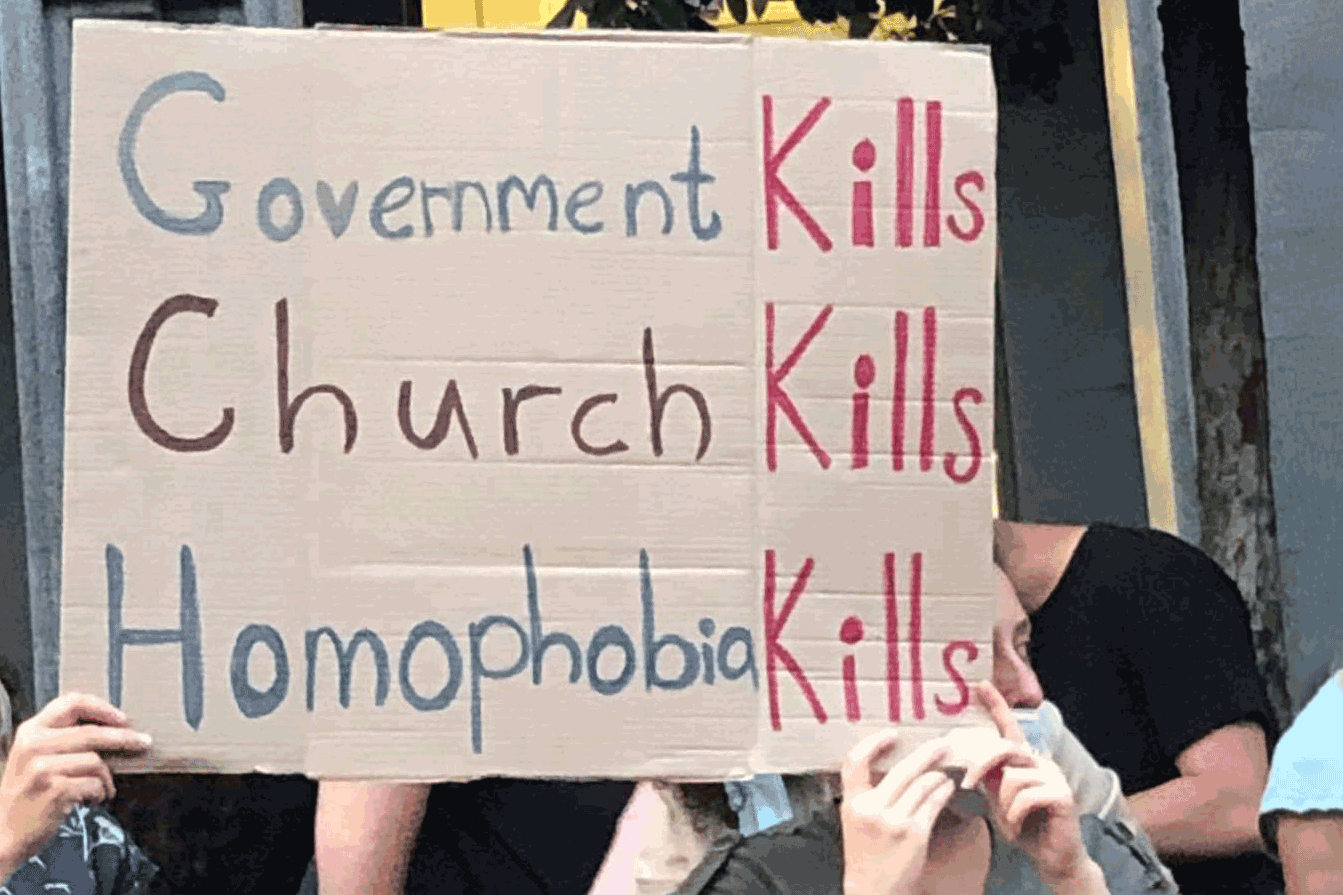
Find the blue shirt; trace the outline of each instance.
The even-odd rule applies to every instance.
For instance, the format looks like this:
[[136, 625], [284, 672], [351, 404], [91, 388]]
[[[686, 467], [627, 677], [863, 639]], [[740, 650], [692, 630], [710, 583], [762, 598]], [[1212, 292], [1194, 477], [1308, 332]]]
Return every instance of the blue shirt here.
[[1281, 812], [1301, 814], [1311, 811], [1343, 812], [1343, 674], [1332, 676], [1310, 701], [1278, 743], [1273, 756], [1267, 786], [1260, 805], [1260, 826], [1266, 845], [1276, 854], [1276, 815]]

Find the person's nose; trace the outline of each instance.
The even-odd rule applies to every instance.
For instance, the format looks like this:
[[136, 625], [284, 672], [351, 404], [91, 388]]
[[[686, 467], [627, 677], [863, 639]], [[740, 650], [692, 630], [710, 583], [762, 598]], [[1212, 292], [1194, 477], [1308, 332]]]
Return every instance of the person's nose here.
[[1013, 651], [1009, 651], [1007, 658], [1003, 686], [998, 687], [1007, 703], [1013, 708], [1022, 708], [1033, 709], [1038, 707], [1044, 699], [1042, 688], [1036, 675], [1030, 665], [1024, 661]]

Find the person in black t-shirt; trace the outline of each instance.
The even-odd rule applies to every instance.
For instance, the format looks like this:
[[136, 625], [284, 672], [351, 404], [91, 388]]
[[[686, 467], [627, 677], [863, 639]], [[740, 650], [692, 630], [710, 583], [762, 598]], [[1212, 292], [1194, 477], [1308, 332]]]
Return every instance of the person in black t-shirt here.
[[1206, 554], [1168, 534], [1106, 525], [1051, 525], [996, 521], [995, 559], [1012, 581], [1034, 625], [1031, 659], [1048, 698], [1057, 704], [1078, 738], [1102, 764], [1116, 769], [1131, 805], [1186, 895], [1223, 892], [1280, 893], [1282, 875], [1264, 851], [1257, 823], [1257, 804], [1264, 790], [1276, 730], [1265, 684], [1256, 664], [1247, 610], [1234, 583]]

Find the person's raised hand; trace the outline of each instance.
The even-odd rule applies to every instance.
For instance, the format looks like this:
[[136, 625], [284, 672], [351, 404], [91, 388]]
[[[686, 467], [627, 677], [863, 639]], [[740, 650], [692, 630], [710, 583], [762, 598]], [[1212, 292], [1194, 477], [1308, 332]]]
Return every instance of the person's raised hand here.
[[100, 753], [115, 752], [142, 752], [152, 744], [148, 736], [130, 729], [127, 717], [120, 711], [100, 698], [72, 693], [57, 698], [16, 729], [0, 781], [0, 882], [42, 849], [74, 806], [91, 805], [108, 801], [116, 794], [112, 775]]
[[892, 730], [867, 737], [850, 751], [842, 770], [843, 798], [841, 812], [844, 859], [844, 895], [907, 895], [914, 892], [926, 864], [933, 825], [955, 791], [955, 783], [938, 768], [948, 753], [945, 744], [937, 740], [924, 744], [890, 769], [880, 781], [874, 784], [873, 764], [888, 753], [896, 742], [897, 734]]
[[[1059, 767], [1050, 759], [1031, 750], [1009, 706], [993, 685], [986, 682], [977, 685], [976, 696], [999, 730], [1001, 747], [984, 755], [966, 771], [965, 785], [971, 786], [982, 783], [989, 800], [995, 825], [1013, 844], [1028, 855], [1041, 877], [1056, 892], [1104, 891], [1103, 876], [1086, 851], [1082, 838], [1073, 792]], [[1095, 889], [1098, 877], [1102, 888]]]

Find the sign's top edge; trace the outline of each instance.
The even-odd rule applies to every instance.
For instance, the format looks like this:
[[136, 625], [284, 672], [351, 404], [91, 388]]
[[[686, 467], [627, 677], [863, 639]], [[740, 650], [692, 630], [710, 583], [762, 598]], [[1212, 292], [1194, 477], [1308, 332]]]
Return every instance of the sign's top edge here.
[[989, 48], [981, 45], [929, 42], [846, 40], [810, 40], [805, 37], [730, 33], [633, 31], [597, 29], [526, 29], [508, 30], [419, 28], [407, 26], [378, 26], [335, 24], [319, 24], [310, 29], [281, 29], [214, 23], [187, 24], [83, 18], [74, 22], [75, 31], [199, 32], [243, 32], [289, 39], [328, 39], [340, 35], [373, 35], [403, 39], [436, 40], [449, 39], [551, 41], [617, 44], [627, 43], [726, 46], [791, 43], [830, 47], [846, 47], [852, 49], [898, 46], [906, 52], [915, 48], [942, 53], [989, 54]]

